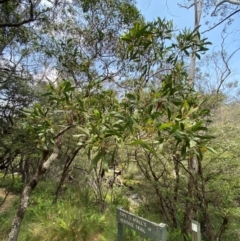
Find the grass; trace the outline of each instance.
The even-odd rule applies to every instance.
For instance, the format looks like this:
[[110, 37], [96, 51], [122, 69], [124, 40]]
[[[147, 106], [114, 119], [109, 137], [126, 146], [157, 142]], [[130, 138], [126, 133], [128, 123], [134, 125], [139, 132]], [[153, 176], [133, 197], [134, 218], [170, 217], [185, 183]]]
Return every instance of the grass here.
[[[61, 241], [78, 241], [95, 241], [116, 240], [117, 234], [117, 228], [114, 205], [108, 205], [105, 211], [101, 213], [96, 203], [94, 197], [90, 190], [86, 188], [84, 189], [68, 187], [65, 193], [64, 198], [60, 199], [56, 205], [52, 205], [53, 196], [56, 186], [53, 182], [45, 181], [39, 184], [30, 198], [29, 203], [21, 228], [19, 235], [19, 240], [30, 241]], [[10, 206], [7, 210], [0, 214], [0, 231], [1, 235], [0, 240], [6, 240], [11, 227], [11, 223], [17, 208], [18, 200], [15, 200], [14, 205]], [[122, 204], [126, 205], [126, 201], [119, 192], [119, 198], [115, 195], [114, 200], [117, 205]], [[4, 182], [7, 183], [11, 186], [10, 182]], [[1, 186], [7, 188], [7, 185]]]
[[[56, 205], [52, 204], [53, 199], [57, 184], [49, 181], [41, 181], [30, 198], [28, 207], [21, 227], [18, 240], [25, 241], [117, 241], [116, 207], [121, 206], [128, 211], [130, 203], [125, 197], [124, 190], [120, 188], [116, 189], [114, 193], [106, 199], [107, 203], [104, 212], [99, 208], [91, 189], [75, 186], [65, 186], [65, 193], [58, 201]], [[14, 205], [10, 206], [7, 210], [0, 214], [0, 231], [1, 235], [0, 240], [2, 241], [6, 240], [11, 227], [11, 223], [17, 208], [18, 200], [14, 200]], [[125, 228], [125, 235], [124, 237], [126, 241], [145, 241], [150, 240], [140, 236], [133, 230]], [[11, 185], [11, 181], [5, 182], [5, 188], [6, 184]], [[139, 214], [143, 214], [147, 215], [139, 209]]]
[[5, 241], [7, 238], [10, 231], [12, 221], [16, 211], [18, 203], [18, 199], [15, 199], [11, 204], [8, 209], [7, 209], [2, 212], [0, 212], [0, 241]]
[[[87, 195], [91, 195], [86, 191], [82, 193], [78, 190], [67, 193], [65, 199], [58, 201], [57, 205], [52, 205], [52, 197], [48, 192], [43, 193], [35, 192], [30, 205], [27, 211], [20, 234], [19, 240], [32, 241], [49, 241], [47, 240], [56, 241], [78, 241], [86, 241], [115, 240], [107, 238], [103, 236], [116, 236], [116, 231], [111, 235], [109, 235], [109, 230], [113, 229], [116, 229], [112, 214], [108, 210], [104, 213], [99, 212], [94, 203]], [[112, 227], [109, 229], [109, 225]], [[115, 220], [115, 213], [114, 218]]]

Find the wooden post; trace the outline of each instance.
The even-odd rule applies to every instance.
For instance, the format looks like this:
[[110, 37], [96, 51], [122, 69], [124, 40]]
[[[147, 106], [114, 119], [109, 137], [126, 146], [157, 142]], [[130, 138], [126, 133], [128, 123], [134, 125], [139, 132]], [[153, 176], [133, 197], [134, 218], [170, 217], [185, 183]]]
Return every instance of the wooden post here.
[[193, 219], [191, 223], [192, 235], [192, 241], [201, 241], [201, 234], [200, 223], [194, 220]]

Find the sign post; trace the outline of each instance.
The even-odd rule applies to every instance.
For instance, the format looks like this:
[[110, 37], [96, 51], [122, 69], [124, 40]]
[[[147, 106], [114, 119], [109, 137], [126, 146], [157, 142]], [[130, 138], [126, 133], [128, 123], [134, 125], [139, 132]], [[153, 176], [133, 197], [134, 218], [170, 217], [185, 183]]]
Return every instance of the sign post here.
[[138, 233], [143, 236], [151, 239], [154, 241], [166, 241], [166, 225], [162, 223], [158, 224], [152, 222], [140, 217], [130, 213], [120, 208], [117, 208], [117, 216], [116, 214], [118, 225], [118, 241], [124, 241], [124, 234], [123, 225], [124, 225], [134, 230]]
[[118, 223], [118, 241], [123, 241], [124, 235], [124, 229], [123, 225], [124, 224]]
[[192, 241], [201, 241], [201, 236], [200, 223], [194, 220], [193, 219], [191, 223], [192, 235]]

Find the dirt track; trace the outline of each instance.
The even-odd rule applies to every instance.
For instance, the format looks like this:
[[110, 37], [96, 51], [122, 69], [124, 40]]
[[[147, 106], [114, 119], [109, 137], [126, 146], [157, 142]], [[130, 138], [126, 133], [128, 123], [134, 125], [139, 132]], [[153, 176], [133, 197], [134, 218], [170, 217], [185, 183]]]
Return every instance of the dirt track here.
[[17, 196], [11, 193], [9, 193], [4, 203], [2, 204], [4, 205], [1, 205], [2, 201], [1, 200], [5, 198], [6, 194], [6, 192], [4, 188], [0, 188], [0, 206], [1, 204], [0, 209], [0, 213], [4, 212], [7, 208], [11, 206], [11, 205], [17, 197]]

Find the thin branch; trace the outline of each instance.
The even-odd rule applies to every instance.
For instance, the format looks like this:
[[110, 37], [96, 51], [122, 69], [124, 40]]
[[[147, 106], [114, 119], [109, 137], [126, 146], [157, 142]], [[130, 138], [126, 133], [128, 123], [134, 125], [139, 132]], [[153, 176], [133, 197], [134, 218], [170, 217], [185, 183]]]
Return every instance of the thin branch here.
[[1, 4], [5, 3], [6, 2], [10, 0], [1, 0], [0, 3]]
[[32, 19], [33, 18], [29, 18], [29, 19], [21, 21], [22, 22], [16, 23], [2, 23], [0, 24], [0, 28], [9, 27], [18, 27], [27, 23], [28, 23], [32, 22], [36, 20], [36, 18]]
[[229, 62], [235, 54], [237, 52], [240, 50], [240, 48], [238, 48], [229, 55], [228, 58], [226, 58], [224, 49], [225, 49], [224, 45], [225, 41], [225, 39], [223, 35], [222, 34], [221, 53], [222, 60], [225, 66], [225, 70], [221, 73], [221, 77], [219, 85], [217, 89], [217, 95], [219, 92], [221, 87], [224, 82], [228, 77], [231, 73], [231, 69], [229, 67]]
[[176, 4], [179, 6], [179, 7], [189, 9], [194, 6], [195, 3], [190, 4], [192, 5], [186, 6], [179, 3]]
[[[30, 17], [28, 19], [21, 21], [17, 23], [10, 23], [4, 22], [6, 23], [0, 23], [0, 28], [11, 27], [18, 27], [24, 25], [24, 24], [32, 22], [38, 20], [36, 19], [41, 20], [37, 18], [39, 17], [39, 16], [47, 11], [48, 11], [48, 10], [40, 12], [37, 15], [36, 13], [34, 18], [34, 9], [41, 1], [42, 0], [38, 0], [35, 4], [31, 1], [33, 0], [29, 0], [30, 7], [29, 8], [29, 13]], [[26, 8], [26, 11], [24, 11], [23, 15], [26, 14], [27, 10]], [[2, 0], [4, 1], [6, 0]], [[0, 3], [1, 5], [1, 1]]]
[[64, 135], [64, 131], [65, 132], [73, 127], [75, 125], [71, 125], [69, 126], [68, 126], [59, 132], [53, 139], [58, 139], [58, 137], [62, 136], [63, 133]]
[[[210, 31], [215, 28], [221, 24], [229, 18], [235, 14], [239, 12], [240, 12], [240, 9], [239, 9], [235, 11], [231, 14], [225, 18], [215, 25], [209, 29], [202, 32], [201, 34], [203, 34]], [[213, 16], [213, 13], [212, 14]]]
[[166, 71], [170, 71], [174, 68], [164, 68], [166, 69], [161, 69], [158, 71], [149, 76], [148, 79], [152, 78], [153, 77], [162, 72]]
[[240, 1], [239, 0], [233, 1], [235, 0], [222, 0], [222, 2], [221, 0], [218, 4], [217, 1], [215, 1], [216, 7], [215, 9], [224, 3], [229, 3], [235, 5], [240, 5]]

